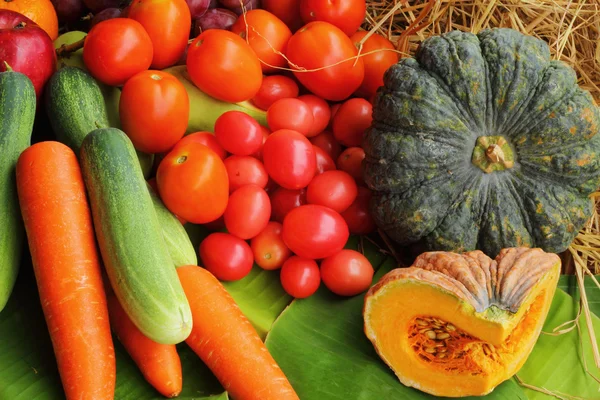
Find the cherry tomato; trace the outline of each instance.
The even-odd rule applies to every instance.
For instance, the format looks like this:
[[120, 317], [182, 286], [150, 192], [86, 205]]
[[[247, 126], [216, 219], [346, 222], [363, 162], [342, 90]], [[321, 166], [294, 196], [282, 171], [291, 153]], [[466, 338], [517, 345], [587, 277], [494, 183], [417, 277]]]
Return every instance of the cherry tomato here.
[[323, 172], [336, 169], [335, 163], [331, 157], [322, 149], [314, 145], [313, 146], [315, 151], [317, 166], [317, 171], [315, 177]]
[[137, 150], [148, 153], [159, 153], [169, 151], [183, 136], [187, 128], [190, 107], [187, 91], [179, 80], [167, 72], [148, 70], [135, 75], [127, 81], [123, 87], [119, 103], [119, 114], [123, 131], [128, 135]]
[[251, 271], [253, 264], [253, 255], [250, 246], [243, 240], [230, 234], [218, 232], [208, 235], [201, 243], [199, 249], [200, 256], [203, 266], [217, 278], [223, 281], [234, 281], [239, 280], [246, 276]]
[[312, 111], [313, 117], [313, 123], [306, 137], [313, 137], [321, 133], [327, 126], [329, 122], [331, 111], [329, 106], [327, 102], [318, 96], [307, 94], [308, 95], [303, 95], [297, 98], [307, 104]]
[[204, 145], [208, 147], [216, 153], [220, 158], [224, 160], [227, 156], [227, 152], [218, 142], [214, 134], [210, 132], [201, 131], [199, 132], [195, 132], [185, 136], [176, 144], [178, 145], [194, 141]]
[[302, 19], [306, 24], [315, 21], [323, 21], [331, 23], [340, 29], [349, 37], [356, 32], [363, 22], [366, 14], [366, 0], [338, 0], [334, 1], [328, 0], [300, 0], [300, 10]]
[[208, 29], [201, 34], [189, 45], [186, 63], [188, 73], [193, 83], [200, 89], [207, 94], [222, 101], [234, 103], [245, 101], [254, 97], [260, 88], [262, 81], [262, 71], [260, 61], [250, 46], [239, 36], [229, 31], [218, 29]]
[[254, 259], [257, 265], [266, 270], [275, 270], [281, 268], [285, 260], [289, 258], [292, 254], [288, 247], [284, 244], [282, 237], [282, 223], [271, 221], [267, 225], [261, 232], [252, 239], [250, 244], [254, 255]]
[[265, 188], [268, 181], [268, 175], [262, 163], [258, 159], [251, 156], [240, 156], [232, 155], [224, 160], [225, 168], [226, 166], [229, 179], [229, 187], [230, 193], [245, 185], [252, 184], [259, 186], [261, 188]]
[[161, 162], [158, 168], [156, 177], [160, 196], [168, 209], [175, 214], [194, 224], [200, 224], [214, 221], [222, 215], [226, 208], [229, 195], [227, 171], [223, 162], [219, 156], [208, 147], [196, 142], [191, 142], [180, 145], [176, 145], [165, 157]]
[[365, 154], [364, 150], [360, 147], [351, 147], [346, 149], [341, 153], [336, 162], [337, 168], [350, 174], [359, 184], [363, 183], [362, 162], [365, 158]]
[[367, 188], [360, 186], [359, 185], [356, 199], [345, 211], [341, 213], [349, 228], [350, 234], [365, 235], [373, 232], [377, 228], [370, 213], [370, 202], [372, 195], [371, 191]]
[[[364, 66], [361, 58], [355, 58], [358, 53], [357, 49], [349, 38], [338, 28], [326, 22], [316, 21], [308, 24], [296, 32], [290, 39], [287, 46], [286, 55], [297, 79], [314, 94], [327, 100], [336, 101], [344, 100], [357, 90], [364, 78]], [[304, 68], [308, 70], [319, 69], [311, 72], [303, 72], [296, 67]]]
[[309, 184], [316, 172], [316, 157], [313, 146], [304, 135], [292, 130], [283, 129], [273, 132], [268, 138], [263, 147], [263, 158], [265, 167], [270, 177], [280, 186], [289, 189], [299, 189], [305, 187]]
[[278, 188], [270, 195], [272, 207], [272, 219], [278, 222], [282, 222], [287, 214], [294, 208], [307, 204], [306, 193], [306, 189], [293, 190], [282, 188]]
[[251, 156], [256, 158], [262, 162], [263, 158], [262, 153], [262, 149], [267, 139], [270, 135], [271, 132], [265, 127], [261, 125], [260, 127], [262, 132], [262, 143], [258, 151], [252, 154], [253, 155]]
[[283, 223], [283, 239], [292, 252], [299, 256], [315, 259], [320, 259], [328, 257], [340, 251], [345, 245], [349, 237], [348, 227], [346, 223], [339, 213], [327, 207], [320, 205], [308, 204], [293, 209], [286, 216]]
[[291, 296], [295, 298], [306, 298], [312, 295], [318, 290], [321, 281], [319, 268], [316, 262], [312, 259], [295, 256], [292, 256], [285, 261], [281, 270], [280, 279], [283, 289]]
[[91, 29], [85, 39], [83, 54], [83, 59], [86, 67], [92, 76], [102, 83], [112, 86], [118, 86], [123, 84], [130, 78], [139, 72], [146, 70], [150, 67], [153, 56], [153, 47], [151, 39], [140, 23], [134, 20], [126, 18], [115, 18], [100, 22]]
[[314, 120], [311, 108], [304, 102], [296, 98], [285, 98], [276, 101], [270, 106], [267, 112], [267, 121], [269, 126], [272, 131], [283, 129], [287, 129], [294, 130], [308, 136], [313, 124]]
[[337, 141], [331, 132], [325, 131], [314, 137], [310, 138], [311, 143], [315, 146], [320, 148], [326, 152], [333, 160], [337, 160], [342, 151], [341, 145]]
[[304, 25], [300, 13], [300, 0], [262, 0], [262, 7], [275, 15], [285, 23], [292, 31], [295, 31]]
[[332, 129], [333, 121], [336, 114], [342, 104], [343, 103], [334, 103], [336, 104], [332, 104], [330, 108], [331, 110], [331, 114], [329, 123], [327, 128], [330, 130]]
[[321, 263], [321, 274], [323, 282], [328, 289], [341, 296], [353, 296], [361, 293], [367, 290], [370, 286], [373, 280], [374, 270], [368, 259], [360, 253], [354, 250], [344, 249], [331, 256], [324, 259]]
[[268, 224], [271, 213], [271, 206], [269, 197], [263, 188], [256, 185], [250, 184], [241, 187], [231, 194], [224, 215], [224, 220], [227, 230], [233, 235], [243, 239], [250, 239], [260, 233]]
[[297, 83], [293, 79], [283, 75], [273, 75], [269, 76], [264, 76], [260, 89], [252, 100], [252, 103], [257, 107], [263, 110], [268, 110], [271, 105], [277, 100], [285, 98], [295, 98], [298, 96], [299, 90]]
[[[383, 85], [383, 79], [385, 71], [390, 67], [399, 61], [399, 55], [394, 51], [395, 47], [387, 38], [375, 33], [365, 41], [361, 50], [361, 54], [373, 52], [362, 57], [364, 63], [365, 73], [364, 79], [356, 94], [362, 97], [369, 99], [376, 94], [377, 89]], [[358, 31], [350, 37], [357, 47], [359, 42], [367, 35], [368, 31]]]
[[348, 147], [357, 146], [361, 146], [364, 133], [370, 126], [372, 122], [372, 106], [370, 102], [361, 98], [352, 98], [341, 105], [333, 120], [333, 129], [334, 137], [343, 145]]
[[151, 67], [155, 69], [163, 69], [173, 65], [179, 60], [186, 48], [190, 34], [191, 24], [191, 16], [189, 8], [185, 0], [133, 0], [129, 8], [128, 17], [141, 23], [148, 34], [152, 42], [154, 51]]
[[277, 71], [275, 67], [287, 67], [287, 62], [281, 54], [283, 52], [292, 33], [285, 23], [275, 15], [267, 11], [260, 9], [249, 10], [245, 15], [240, 16], [230, 29], [234, 33], [240, 35], [252, 48], [261, 62], [261, 66], [264, 73]]
[[307, 189], [307, 200], [309, 204], [319, 204], [330, 208], [340, 213], [344, 211], [353, 203], [356, 198], [358, 190], [354, 178], [344, 171], [333, 170], [327, 171], [317, 176], [312, 180]]
[[250, 155], [258, 151], [262, 145], [263, 133], [260, 125], [252, 117], [245, 113], [240, 111], [227, 111], [217, 118], [214, 129], [216, 139], [223, 148], [230, 153], [241, 156]]

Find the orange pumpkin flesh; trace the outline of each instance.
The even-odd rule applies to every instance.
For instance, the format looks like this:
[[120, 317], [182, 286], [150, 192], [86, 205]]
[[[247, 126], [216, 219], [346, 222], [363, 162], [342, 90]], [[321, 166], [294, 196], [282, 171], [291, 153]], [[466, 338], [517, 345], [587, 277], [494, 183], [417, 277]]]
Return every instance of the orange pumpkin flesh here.
[[557, 255], [546, 253], [539, 249], [513, 248], [502, 250], [495, 261], [478, 251], [461, 254], [445, 252], [431, 252], [420, 255], [411, 267], [396, 269], [383, 276], [366, 294], [364, 310], [365, 332], [381, 358], [396, 374], [402, 383], [434, 395], [447, 397], [478, 396], [488, 394], [498, 385], [515, 374], [525, 362], [539, 335], [550, 306], [560, 272], [560, 259]]

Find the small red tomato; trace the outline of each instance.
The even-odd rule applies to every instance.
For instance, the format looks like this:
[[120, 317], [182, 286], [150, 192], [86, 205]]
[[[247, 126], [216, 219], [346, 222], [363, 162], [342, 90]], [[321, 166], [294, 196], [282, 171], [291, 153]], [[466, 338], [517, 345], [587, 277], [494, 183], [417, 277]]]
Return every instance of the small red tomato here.
[[271, 206], [269, 197], [262, 187], [250, 184], [239, 188], [230, 195], [227, 207], [224, 213], [224, 219], [225, 225], [229, 233], [242, 239], [249, 239], [259, 234], [268, 224], [271, 213]]
[[306, 189], [293, 190], [282, 188], [278, 188], [270, 195], [272, 207], [272, 219], [275, 221], [282, 222], [287, 214], [294, 208], [307, 204], [306, 193]]
[[327, 207], [319, 205], [309, 204], [295, 208], [288, 213], [284, 219], [283, 226], [283, 239], [292, 252], [299, 256], [314, 259], [319, 259], [328, 257], [340, 251], [345, 245], [349, 237], [348, 227], [346, 223], [339, 213]]
[[271, 221], [267, 225], [258, 235], [251, 239], [250, 245], [254, 255], [254, 259], [257, 265], [266, 270], [275, 270], [281, 268], [284, 262], [291, 256], [291, 252], [282, 239], [282, 223]]
[[337, 160], [342, 151], [342, 147], [337, 141], [331, 132], [325, 131], [314, 137], [310, 138], [311, 143], [315, 146], [320, 148], [326, 152], [333, 160]]
[[229, 187], [230, 193], [245, 185], [253, 184], [262, 188], [266, 187], [268, 180], [268, 175], [262, 163], [258, 159], [251, 156], [240, 156], [232, 155], [224, 160], [229, 179]]
[[306, 298], [312, 295], [318, 290], [321, 281], [319, 268], [316, 262], [312, 259], [295, 256], [292, 256], [285, 261], [280, 273], [280, 280], [283, 288], [289, 295], [295, 298]]
[[363, 23], [366, 13], [366, 0], [300, 0], [300, 10], [302, 19], [306, 24], [315, 21], [323, 21], [331, 23], [341, 29], [346, 35], [350, 36], [356, 32]]
[[259, 90], [252, 100], [252, 103], [257, 107], [263, 110], [268, 110], [271, 105], [276, 101], [285, 98], [296, 98], [299, 92], [299, 88], [296, 82], [292, 79], [283, 75], [264, 76], [261, 86]]
[[313, 117], [313, 123], [311, 128], [306, 136], [309, 137], [313, 137], [319, 134], [324, 131], [328, 124], [331, 117], [331, 111], [329, 105], [326, 101], [319, 97], [311, 94], [306, 94], [297, 98], [307, 104], [312, 111]]
[[284, 129], [294, 130], [308, 136], [313, 124], [314, 119], [311, 108], [304, 102], [296, 98], [285, 98], [276, 101], [270, 106], [267, 112], [267, 121], [270, 128], [273, 131]]
[[243, 278], [251, 271], [253, 264], [253, 255], [250, 246], [243, 240], [230, 234], [217, 232], [209, 235], [201, 242], [199, 249], [200, 256], [203, 266], [217, 278], [223, 281], [235, 281]]
[[261, 125], [261, 129], [263, 137], [262, 139], [262, 143], [258, 151], [252, 154], [253, 155], [251, 156], [256, 158], [262, 162], [263, 158], [262, 153], [262, 149], [265, 143], [271, 132], [270, 133], [269, 129]]
[[337, 168], [348, 173], [359, 183], [363, 183], [362, 163], [365, 157], [365, 151], [360, 147], [349, 147], [342, 152], [338, 158], [336, 162]]
[[[361, 54], [368, 54], [363, 57], [365, 69], [365, 74], [364, 79], [356, 94], [367, 99], [371, 99], [375, 95], [378, 88], [384, 85], [383, 79], [385, 71], [390, 67], [399, 61], [399, 56], [395, 51], [394, 45], [386, 38], [376, 33], [374, 33], [365, 41], [361, 50]], [[366, 31], [359, 31], [351, 36], [351, 40], [357, 45], [369, 33]]]
[[323, 282], [327, 288], [337, 295], [344, 296], [353, 296], [361, 293], [367, 290], [370, 286], [373, 280], [374, 270], [368, 259], [360, 253], [354, 250], [346, 249], [324, 259], [321, 263], [321, 274]]
[[283, 129], [273, 132], [268, 138], [263, 147], [263, 159], [265, 167], [270, 177], [280, 186], [289, 189], [299, 189], [307, 186], [315, 175], [316, 171], [316, 157], [313, 146], [305, 136], [295, 131]]
[[322, 149], [314, 145], [313, 146], [315, 151], [317, 166], [317, 171], [315, 176], [323, 173], [323, 172], [336, 169], [335, 163], [331, 157]]
[[333, 132], [336, 139], [343, 145], [349, 147], [362, 145], [364, 133], [371, 125], [372, 121], [372, 106], [370, 102], [361, 98], [353, 98], [342, 104], [335, 116], [333, 120]]
[[227, 156], [227, 152], [223, 148], [218, 142], [214, 134], [210, 132], [201, 131], [199, 132], [195, 132], [185, 136], [177, 142], [177, 145], [193, 141], [204, 145], [208, 147], [216, 153], [220, 158], [224, 160]]
[[312, 180], [307, 189], [307, 200], [309, 204], [319, 204], [330, 208], [340, 213], [344, 211], [353, 203], [356, 198], [358, 190], [354, 178], [344, 171], [332, 170], [334, 171], [327, 171], [317, 176]]
[[341, 214], [348, 226], [351, 234], [362, 235], [366, 235], [375, 231], [376, 226], [370, 212], [370, 202], [372, 195], [371, 191], [364, 187], [360, 186], [355, 201], [343, 212]]
[[231, 154], [243, 156], [250, 155], [258, 151], [262, 145], [263, 133], [260, 126], [257, 121], [247, 114], [239, 111], [227, 111], [217, 118], [214, 129], [216, 139], [223, 148]]

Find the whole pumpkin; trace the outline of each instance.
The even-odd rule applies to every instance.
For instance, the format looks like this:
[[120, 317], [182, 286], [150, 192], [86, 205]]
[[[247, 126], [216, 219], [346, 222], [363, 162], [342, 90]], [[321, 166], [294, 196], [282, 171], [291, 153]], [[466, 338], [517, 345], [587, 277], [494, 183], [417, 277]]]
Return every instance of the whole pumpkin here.
[[493, 258], [504, 247], [539, 247], [549, 252], [563, 252], [592, 213], [592, 203], [589, 196], [600, 185], [600, 138], [598, 134], [600, 113], [589, 93], [578, 86], [575, 71], [560, 61], [551, 60], [549, 49], [545, 42], [510, 29], [498, 28], [474, 34], [455, 31], [423, 40], [414, 58], [406, 58], [389, 68], [374, 103], [372, 125], [367, 132], [363, 143], [366, 155], [363, 166], [366, 183], [373, 192], [371, 210], [377, 225], [400, 244], [411, 244], [420, 251], [435, 250], [464, 251], [480, 249]]

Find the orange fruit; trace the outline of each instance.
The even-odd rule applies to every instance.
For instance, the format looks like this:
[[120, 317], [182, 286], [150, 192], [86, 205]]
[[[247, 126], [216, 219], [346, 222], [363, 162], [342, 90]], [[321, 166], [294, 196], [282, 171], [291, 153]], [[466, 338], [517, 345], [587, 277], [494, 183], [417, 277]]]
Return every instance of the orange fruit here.
[[14, 11], [24, 15], [33, 21], [46, 31], [52, 40], [55, 40], [58, 36], [58, 20], [56, 12], [53, 5], [50, 0], [0, 0], [0, 9], [5, 9]]

